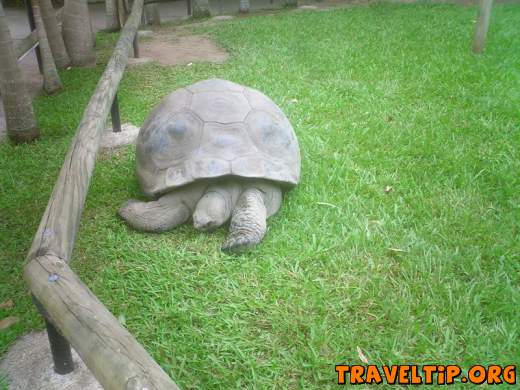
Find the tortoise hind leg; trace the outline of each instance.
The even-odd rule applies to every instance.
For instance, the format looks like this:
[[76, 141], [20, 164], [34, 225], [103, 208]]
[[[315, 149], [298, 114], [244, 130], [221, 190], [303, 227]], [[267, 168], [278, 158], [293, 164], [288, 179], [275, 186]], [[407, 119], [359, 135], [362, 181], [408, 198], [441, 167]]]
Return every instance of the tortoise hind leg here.
[[162, 232], [172, 229], [188, 220], [192, 214], [195, 205], [205, 189], [205, 185], [197, 183], [179, 189], [164, 195], [154, 201], [145, 202], [134, 200], [129, 200], [118, 210], [118, 214], [133, 228], [140, 231], [155, 232]]

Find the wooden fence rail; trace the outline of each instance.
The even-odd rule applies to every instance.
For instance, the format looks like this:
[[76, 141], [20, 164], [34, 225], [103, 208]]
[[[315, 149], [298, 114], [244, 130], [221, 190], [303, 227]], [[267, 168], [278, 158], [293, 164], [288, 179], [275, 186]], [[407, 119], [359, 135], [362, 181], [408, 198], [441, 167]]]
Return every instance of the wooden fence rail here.
[[101, 138], [111, 106], [128, 60], [128, 56], [141, 19], [143, 0], [135, 0], [129, 17], [125, 25], [109, 62], [85, 110], [60, 172], [27, 258], [24, 276], [38, 305], [49, 323], [63, 336], [72, 344], [87, 366], [105, 389], [155, 389], [159, 390], [178, 389], [176, 385], [135, 339], [117, 320], [79, 279], [68, 266], [71, 257]]

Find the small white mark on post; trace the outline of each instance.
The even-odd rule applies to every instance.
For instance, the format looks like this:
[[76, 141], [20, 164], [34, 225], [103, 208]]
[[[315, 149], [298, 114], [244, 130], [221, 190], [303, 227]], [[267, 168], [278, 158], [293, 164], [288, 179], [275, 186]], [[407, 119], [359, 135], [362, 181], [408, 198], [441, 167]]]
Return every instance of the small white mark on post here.
[[475, 28], [475, 32], [473, 44], [473, 51], [475, 54], [479, 54], [483, 52], [485, 44], [487, 32], [489, 26], [489, 22], [493, 0], [479, 0], [479, 11], [477, 21]]

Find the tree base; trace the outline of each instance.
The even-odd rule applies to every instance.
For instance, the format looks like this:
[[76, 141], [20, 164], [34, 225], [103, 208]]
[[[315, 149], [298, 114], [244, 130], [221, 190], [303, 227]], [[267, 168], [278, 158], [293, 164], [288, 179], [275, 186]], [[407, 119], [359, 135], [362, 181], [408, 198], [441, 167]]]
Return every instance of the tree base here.
[[192, 13], [192, 17], [195, 19], [209, 18], [211, 15], [210, 11], [208, 9], [194, 8]]
[[7, 133], [7, 134], [9, 138], [13, 143], [18, 144], [29, 143], [34, 141], [40, 138], [40, 133], [38, 128], [34, 128], [27, 131], [16, 133], [10, 132], [8, 128]]

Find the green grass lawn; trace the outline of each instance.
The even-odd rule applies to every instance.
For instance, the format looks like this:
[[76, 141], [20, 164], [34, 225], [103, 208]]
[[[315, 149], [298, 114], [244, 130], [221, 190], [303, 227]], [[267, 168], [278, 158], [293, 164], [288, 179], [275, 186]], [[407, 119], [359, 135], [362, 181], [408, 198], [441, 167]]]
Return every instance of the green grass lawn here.
[[[119, 91], [122, 119], [140, 125], [152, 107], [169, 91], [208, 77], [221, 77], [259, 89], [278, 103], [290, 119], [299, 138], [302, 156], [302, 183], [286, 196], [281, 211], [269, 221], [269, 231], [263, 243], [249, 253], [232, 257], [219, 252], [227, 229], [203, 235], [188, 225], [162, 235], [133, 232], [114, 213], [126, 199], [139, 196], [133, 147], [99, 156], [71, 263], [85, 282], [183, 388], [336, 388], [335, 363], [359, 364], [358, 346], [373, 364], [452, 363], [468, 368], [472, 364], [520, 364], [520, 341], [520, 128], [520, 6], [495, 5], [485, 54], [476, 58], [470, 51], [476, 8], [447, 5], [373, 5], [322, 12], [281, 12], [273, 16], [243, 18], [195, 30], [211, 36], [232, 53], [230, 61], [222, 65], [201, 64], [173, 67], [148, 65], [128, 70]], [[61, 72], [66, 91], [56, 96], [37, 98], [35, 105], [43, 135], [41, 142], [20, 146], [0, 145], [0, 301], [14, 299], [15, 308], [0, 311], [0, 316], [17, 315], [20, 323], [0, 333], [0, 354], [21, 334], [43, 326], [21, 278], [23, 263], [75, 128], [103, 67]], [[100, 35], [100, 49], [114, 41], [114, 36]]]

